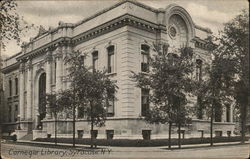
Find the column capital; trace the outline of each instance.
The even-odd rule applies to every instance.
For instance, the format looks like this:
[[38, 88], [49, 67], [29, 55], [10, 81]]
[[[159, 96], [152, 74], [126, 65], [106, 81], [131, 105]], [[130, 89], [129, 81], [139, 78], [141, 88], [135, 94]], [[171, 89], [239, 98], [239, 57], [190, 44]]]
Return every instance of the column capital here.
[[62, 45], [60, 44], [58, 44], [56, 49], [55, 52], [55, 58], [58, 59], [63, 57], [62, 50]]
[[20, 73], [24, 73], [25, 71], [25, 63], [23, 62], [21, 62], [19, 67], [19, 71]]
[[32, 64], [32, 60], [30, 59], [27, 63], [26, 67], [27, 67], [28, 70], [31, 70], [33, 65]]
[[52, 52], [50, 51], [48, 52], [47, 53], [45, 57], [45, 62], [49, 62], [49, 64], [52, 60], [53, 62]]

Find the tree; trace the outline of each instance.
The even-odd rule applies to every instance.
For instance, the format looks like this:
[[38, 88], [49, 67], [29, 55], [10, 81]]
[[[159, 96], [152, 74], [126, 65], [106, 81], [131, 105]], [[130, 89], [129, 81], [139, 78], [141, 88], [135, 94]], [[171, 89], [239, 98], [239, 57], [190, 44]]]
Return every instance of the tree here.
[[188, 94], [192, 92], [192, 83], [191, 75], [193, 71], [193, 64], [192, 60], [193, 50], [188, 47], [184, 47], [173, 53], [168, 53], [168, 44], [154, 44], [153, 47], [156, 54], [151, 56], [149, 61], [149, 65], [153, 70], [146, 74], [142, 73], [133, 73], [132, 77], [136, 82], [138, 87], [144, 89], [150, 89], [149, 100], [152, 104], [152, 107], [146, 115], [145, 120], [151, 123], [163, 123], [161, 124], [169, 123], [169, 148], [171, 148], [171, 134], [172, 124], [174, 123], [178, 125], [179, 149], [181, 145], [180, 140], [180, 132], [181, 125], [187, 124], [190, 121], [188, 116], [189, 114], [189, 109], [187, 105], [188, 101]]
[[1, 9], [0, 16], [0, 48], [3, 49], [5, 48], [6, 44], [9, 40], [16, 40], [18, 44], [20, 44], [21, 38], [22, 33], [33, 27], [35, 25], [28, 25], [28, 23], [16, 12], [17, 6], [18, 6], [16, 1], [10, 0], [4, 0], [0, 2], [0, 11]]
[[56, 93], [46, 94], [46, 105], [48, 105], [48, 108], [53, 115], [55, 120], [55, 125], [54, 129], [55, 133], [55, 146], [57, 143], [57, 123], [58, 113], [62, 112], [62, 111], [67, 109], [67, 107], [65, 107], [65, 103], [67, 102], [64, 101], [65, 97], [66, 96], [68, 100], [68, 93], [65, 91], [61, 91], [63, 92]]
[[[206, 80], [201, 81], [197, 82], [196, 87], [196, 95], [200, 97], [199, 100], [198, 107], [202, 107], [202, 109], [206, 110], [207, 114], [206, 115], [211, 118], [210, 119], [210, 145], [213, 146], [213, 126], [214, 120], [216, 121], [221, 118], [222, 110], [227, 104], [232, 102], [232, 94], [230, 93], [232, 89], [231, 85], [232, 85], [233, 76], [232, 75], [234, 71], [234, 67], [233, 66], [234, 60], [230, 60], [223, 58], [220, 53], [216, 52], [216, 50], [211, 51], [213, 57], [211, 65], [205, 68], [205, 73], [207, 77]], [[210, 43], [210, 46], [215, 46], [214, 44]]]
[[236, 101], [236, 108], [240, 111], [241, 128], [242, 142], [244, 142], [245, 135], [246, 129], [246, 122], [247, 116], [248, 100], [250, 96], [249, 91], [249, 34], [249, 10], [244, 10], [233, 19], [224, 25], [224, 29], [220, 32], [220, 36], [217, 39], [218, 43], [218, 47], [216, 50], [216, 52], [220, 53], [223, 58], [229, 60], [234, 61], [233, 65], [234, 69], [232, 76], [235, 77], [231, 86], [234, 88], [233, 91], [234, 92], [233, 96]]
[[69, 95], [67, 96], [70, 97], [74, 100], [67, 100], [69, 101], [73, 101], [67, 104], [71, 105], [73, 110], [73, 144], [74, 146], [75, 123], [75, 108], [82, 108], [78, 110], [81, 110], [85, 114], [87, 119], [91, 122], [91, 147], [93, 147], [94, 134], [93, 133], [94, 126], [98, 126], [100, 127], [105, 125], [105, 121], [107, 114], [107, 101], [115, 99], [115, 93], [118, 87], [116, 86], [114, 82], [109, 79], [106, 73], [106, 71], [102, 71], [96, 70], [91, 67], [87, 67], [84, 63], [84, 59], [86, 58], [86, 54], [83, 55], [79, 52], [75, 52], [71, 54], [68, 54], [65, 59], [66, 63], [70, 66], [69, 71], [68, 79], [70, 79], [70, 87], [68, 91]]

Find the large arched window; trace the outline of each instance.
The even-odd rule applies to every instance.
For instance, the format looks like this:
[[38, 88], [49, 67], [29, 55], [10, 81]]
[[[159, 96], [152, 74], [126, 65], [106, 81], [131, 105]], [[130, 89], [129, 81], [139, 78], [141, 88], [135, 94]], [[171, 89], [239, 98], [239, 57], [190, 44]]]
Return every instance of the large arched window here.
[[170, 43], [176, 47], [186, 46], [188, 42], [188, 30], [187, 26], [185, 22], [181, 16], [176, 14], [174, 14], [170, 17], [169, 22], [168, 33], [170, 37]]
[[114, 71], [114, 61], [115, 63], [114, 56], [114, 46], [110, 46], [107, 48], [108, 54], [108, 73], [113, 73]]
[[148, 45], [142, 44], [141, 47], [141, 71], [144, 72], [148, 72], [149, 70], [149, 55], [150, 47]]
[[39, 94], [39, 108], [40, 120], [44, 119], [44, 118], [46, 114], [46, 73], [42, 73], [39, 78], [39, 90], [38, 88]]

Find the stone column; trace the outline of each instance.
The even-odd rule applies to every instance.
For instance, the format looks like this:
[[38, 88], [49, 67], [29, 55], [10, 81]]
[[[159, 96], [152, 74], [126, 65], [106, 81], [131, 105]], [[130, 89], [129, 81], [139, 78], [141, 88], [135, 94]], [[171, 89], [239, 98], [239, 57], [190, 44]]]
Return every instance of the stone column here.
[[[66, 66], [65, 71], [64, 73], [66, 73], [63, 75], [68, 76], [70, 72], [69, 71], [70, 65], [68, 64], [66, 64], [65, 68]], [[69, 45], [68, 44], [67, 50], [67, 54], [73, 54], [72, 53], [73, 51], [71, 46]], [[66, 88], [70, 88], [70, 83], [68, 80], [66, 83], [66, 87], [65, 85]], [[71, 55], [69, 55], [69, 56], [70, 56]]]
[[233, 122], [233, 105], [231, 103], [230, 108], [230, 122]]
[[24, 78], [25, 70], [24, 66], [25, 67], [24, 63], [21, 63], [20, 66], [19, 70], [19, 74], [20, 78], [19, 76], [20, 82], [19, 80], [20, 85], [19, 83], [20, 86], [19, 89], [20, 87], [19, 92], [19, 110], [20, 120], [23, 121], [24, 119]]
[[63, 61], [62, 54], [62, 50], [60, 45], [59, 44], [56, 50], [56, 92], [59, 92], [62, 88], [62, 78], [61, 80], [62, 76], [62, 59]]
[[[46, 57], [45, 61], [46, 63], [45, 68], [46, 66], [46, 94], [51, 94], [52, 92], [51, 88], [52, 80], [52, 52], [50, 50], [46, 50], [48, 51]], [[49, 119], [51, 118], [51, 112], [48, 105], [46, 105], [46, 118]]]
[[62, 84], [62, 89], [65, 90], [66, 88], [66, 83], [65, 78], [67, 71], [66, 73], [66, 68], [68, 67], [66, 67], [64, 59], [65, 59], [67, 52], [67, 48], [68, 47], [64, 46], [62, 48], [62, 60], [61, 58], [62, 63], [61, 68], [62, 72], [61, 70], [62, 76], [61, 74]]
[[28, 61], [28, 65], [27, 80], [27, 120], [32, 120], [32, 64], [31, 60]]

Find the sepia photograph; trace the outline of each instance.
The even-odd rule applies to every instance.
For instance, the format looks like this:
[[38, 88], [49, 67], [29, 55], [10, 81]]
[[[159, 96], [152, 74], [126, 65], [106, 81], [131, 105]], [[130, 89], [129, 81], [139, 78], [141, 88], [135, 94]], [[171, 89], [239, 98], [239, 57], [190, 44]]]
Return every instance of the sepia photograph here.
[[0, 159], [99, 159], [159, 159], [250, 159], [250, 139], [249, 36], [249, 2], [245, 0], [0, 0]]

